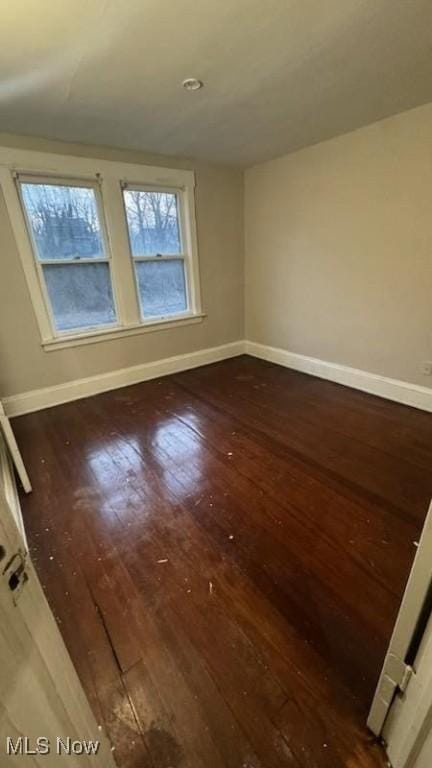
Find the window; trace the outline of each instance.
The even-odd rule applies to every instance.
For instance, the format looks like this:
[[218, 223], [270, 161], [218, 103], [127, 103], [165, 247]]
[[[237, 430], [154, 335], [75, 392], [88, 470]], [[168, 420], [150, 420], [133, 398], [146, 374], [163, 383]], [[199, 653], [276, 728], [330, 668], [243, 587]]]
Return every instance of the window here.
[[174, 192], [124, 188], [123, 193], [129, 236], [130, 248], [134, 264], [142, 318], [161, 317], [183, 313], [188, 310], [188, 302], [185, 275], [185, 258], [183, 253], [179, 196]]
[[194, 209], [194, 173], [189, 171], [47, 154], [25, 150], [12, 150], [0, 147], [0, 179], [41, 334], [42, 346], [47, 350], [170, 327], [174, 324], [189, 324], [202, 321]]
[[19, 186], [35, 254], [47, 295], [55, 329], [60, 332], [93, 327], [114, 325], [117, 321], [111, 284], [109, 261], [106, 251], [97, 201], [96, 190], [92, 187], [20, 180]]

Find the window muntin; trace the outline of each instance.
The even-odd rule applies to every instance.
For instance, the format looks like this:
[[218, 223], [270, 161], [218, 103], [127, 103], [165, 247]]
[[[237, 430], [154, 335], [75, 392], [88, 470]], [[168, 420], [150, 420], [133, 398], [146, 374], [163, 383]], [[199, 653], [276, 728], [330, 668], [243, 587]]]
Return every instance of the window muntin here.
[[19, 180], [19, 189], [32, 243], [35, 260], [50, 311], [51, 320], [56, 332], [64, 333], [107, 326], [116, 326], [117, 318], [111, 280], [109, 258], [106, 247], [96, 185], [53, 182], [42, 180]]
[[[138, 165], [102, 159], [69, 156], [0, 147], [0, 180], [40, 333], [42, 348], [49, 351], [133, 335], [144, 332], [202, 321], [202, 313], [195, 215], [195, 175], [193, 171]], [[162, 250], [179, 250], [180, 253], [136, 256], [137, 261], [180, 259], [184, 267], [183, 274], [174, 263], [172, 281], [164, 286], [165, 293], [174, 294], [163, 300], [171, 306], [150, 307], [145, 317], [141, 308], [135, 262], [130, 249], [122, 188], [164, 192], [173, 195], [179, 232], [175, 247], [159, 242], [158, 254]], [[37, 249], [21, 188], [23, 183], [65, 187], [94, 189], [92, 196], [96, 202], [103, 249], [100, 253], [87, 238], [82, 239], [79, 249], [66, 242], [65, 250], [53, 252], [42, 245]], [[63, 316], [55, 321], [49, 289], [62, 273], [83, 267], [87, 263], [104, 264], [97, 272], [110, 275], [108, 308], [112, 311], [107, 319], [103, 302], [100, 307], [88, 306], [89, 299], [80, 294], [81, 306], [71, 306], [63, 295]], [[84, 315], [96, 308], [102, 317], [96, 317], [96, 325]], [[71, 308], [74, 314], [78, 308], [83, 318], [69, 318]], [[177, 275], [184, 276], [185, 285], [177, 281]], [[111, 320], [114, 316], [116, 323], [103, 324], [106, 319]], [[81, 228], [76, 236], [87, 232]], [[57, 306], [55, 314], [61, 314]]]
[[189, 307], [186, 256], [183, 251], [184, 236], [182, 231], [181, 196], [178, 191], [148, 189], [141, 187], [132, 188], [128, 186], [122, 190], [129, 237], [130, 250], [134, 266], [142, 318], [149, 319], [170, 317], [188, 313]]

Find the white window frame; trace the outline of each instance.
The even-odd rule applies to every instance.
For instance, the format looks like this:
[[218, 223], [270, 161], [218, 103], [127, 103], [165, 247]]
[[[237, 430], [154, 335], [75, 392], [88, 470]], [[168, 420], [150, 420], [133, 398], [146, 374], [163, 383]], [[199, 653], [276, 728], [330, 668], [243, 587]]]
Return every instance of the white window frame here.
[[[28, 237], [30, 241], [38, 279], [45, 307], [51, 327], [53, 338], [66, 339], [70, 336], [82, 333], [87, 334], [95, 331], [114, 330], [119, 327], [119, 317], [116, 296], [116, 287], [113, 280], [112, 267], [112, 260], [104, 214], [104, 208], [99, 183], [97, 179], [93, 181], [37, 175], [20, 174], [14, 174], [18, 195], [26, 226]], [[22, 184], [55, 185], [69, 187], [80, 187], [94, 190], [96, 208], [99, 222], [104, 256], [74, 259], [45, 259], [39, 254], [28, 212], [24, 200]], [[69, 331], [56, 330], [54, 317], [43, 268], [44, 266], [53, 265], [57, 266], [67, 264], [71, 269], [77, 265], [105, 263], [108, 267], [113, 297], [113, 304], [116, 320], [108, 324], [89, 325], [82, 329], [75, 329]]]
[[[185, 209], [185, 197], [183, 189], [174, 187], [164, 187], [145, 184], [122, 182], [122, 198], [130, 255], [132, 262], [137, 295], [143, 324], [152, 323], [168, 319], [167, 317], [151, 318], [146, 319], [144, 313], [145, 308], [142, 304], [139, 294], [138, 279], [135, 263], [140, 262], [181, 260], [183, 264], [186, 295], [187, 310], [177, 316], [190, 315], [190, 307], [195, 305], [196, 298], [193, 292], [194, 283], [193, 274], [193, 260], [190, 246], [191, 240], [188, 236], [187, 229], [188, 218]], [[135, 256], [132, 252], [132, 245], [130, 241], [130, 233], [127, 218], [126, 204], [124, 198], [124, 191], [137, 191], [166, 193], [176, 196], [177, 218], [180, 245], [181, 249], [179, 253], [167, 254], [150, 254]]]
[[[201, 322], [205, 316], [202, 311], [195, 214], [195, 176], [193, 171], [62, 155], [0, 147], [0, 181], [41, 336], [41, 345], [47, 351], [112, 339], [135, 334]], [[118, 324], [69, 332], [55, 330], [45, 286], [26, 222], [26, 215], [20, 200], [17, 178], [23, 179], [85, 185], [97, 188], [96, 196], [106, 252], [109, 261], [113, 292]], [[152, 188], [158, 191], [176, 191], [180, 206], [180, 227], [185, 267], [185, 279], [188, 296], [188, 312], [157, 318], [142, 319], [123, 198], [123, 188], [126, 184], [130, 188]]]

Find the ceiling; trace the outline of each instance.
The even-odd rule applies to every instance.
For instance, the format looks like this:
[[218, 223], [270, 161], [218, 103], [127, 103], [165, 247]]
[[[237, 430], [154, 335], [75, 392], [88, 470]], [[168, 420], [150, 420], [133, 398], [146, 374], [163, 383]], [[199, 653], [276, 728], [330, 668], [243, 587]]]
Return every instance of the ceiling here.
[[[104, 144], [245, 167], [345, 132], [428, 101], [432, 101], [432, 0], [176, 0], [170, 3], [153, 0], [2, 0], [0, 34], [0, 131], [23, 133], [91, 144]], [[198, 92], [186, 92], [180, 85], [185, 77], [202, 78], [206, 86]]]

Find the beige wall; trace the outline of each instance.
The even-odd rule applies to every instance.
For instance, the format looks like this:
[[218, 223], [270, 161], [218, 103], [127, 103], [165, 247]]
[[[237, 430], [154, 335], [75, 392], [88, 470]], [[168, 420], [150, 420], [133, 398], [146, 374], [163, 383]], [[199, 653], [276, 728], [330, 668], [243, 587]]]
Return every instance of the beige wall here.
[[432, 379], [421, 372], [422, 362], [432, 358], [432, 105], [425, 106], [248, 170], [245, 175], [246, 297], [246, 334], [244, 330], [243, 211], [243, 175], [241, 171], [113, 149], [89, 147], [0, 134], [0, 145], [195, 169], [197, 221], [203, 306], [208, 315], [202, 324], [150, 333], [53, 352], [43, 352], [27, 287], [3, 201], [0, 194], [0, 395], [6, 396], [246, 338], [272, 346], [431, 387]]
[[432, 378], [421, 373], [421, 361], [432, 360], [432, 105], [426, 105], [337, 138], [253, 168], [246, 172], [245, 189], [246, 277], [246, 337], [250, 340], [403, 380], [431, 386]]
[[0, 396], [6, 396], [163, 358], [235, 341], [244, 338], [243, 175], [241, 171], [220, 167], [198, 166], [194, 163], [111, 149], [88, 147], [0, 134], [0, 145], [78, 155], [172, 167], [193, 168], [196, 172], [196, 212], [203, 310], [208, 315], [201, 324], [144, 334], [72, 348], [47, 352], [43, 351], [26, 283], [3, 199], [0, 194]]

